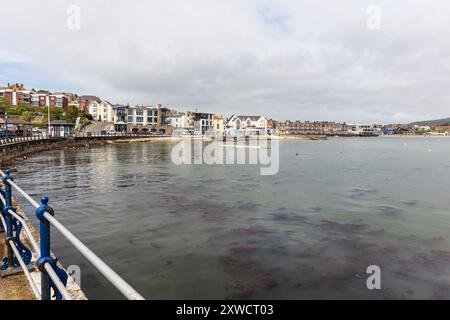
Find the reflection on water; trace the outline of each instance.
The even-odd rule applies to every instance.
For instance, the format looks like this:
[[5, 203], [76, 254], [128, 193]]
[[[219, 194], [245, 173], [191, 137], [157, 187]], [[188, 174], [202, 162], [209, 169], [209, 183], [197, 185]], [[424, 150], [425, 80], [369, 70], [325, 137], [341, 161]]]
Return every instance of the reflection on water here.
[[[260, 176], [257, 166], [209, 166], [205, 165], [175, 166], [170, 161], [171, 143], [122, 144], [74, 150], [54, 151], [37, 155], [17, 165], [16, 181], [36, 197], [47, 193], [58, 218], [93, 250], [146, 297], [154, 299], [241, 298], [246, 299], [359, 298], [448, 298], [450, 294], [450, 240], [448, 234], [450, 226], [448, 183], [450, 179], [450, 139], [407, 139], [364, 139], [334, 139], [327, 141], [287, 141], [280, 144], [280, 172], [274, 176]], [[55, 231], [53, 238], [53, 248], [64, 264], [80, 264], [82, 271], [82, 285], [89, 298], [121, 298], [119, 294]], [[366, 289], [366, 267], [376, 264], [382, 268], [382, 290], [375, 292]]]

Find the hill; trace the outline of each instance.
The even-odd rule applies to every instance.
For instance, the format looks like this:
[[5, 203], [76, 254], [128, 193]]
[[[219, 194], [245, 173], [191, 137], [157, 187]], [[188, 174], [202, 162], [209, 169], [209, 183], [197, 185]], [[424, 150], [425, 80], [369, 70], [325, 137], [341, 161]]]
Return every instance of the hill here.
[[450, 123], [450, 118], [446, 118], [442, 119], [432, 120], [425, 121], [421, 121], [415, 122], [408, 124], [411, 126], [417, 125], [418, 126], [432, 126], [445, 125], [449, 125]]

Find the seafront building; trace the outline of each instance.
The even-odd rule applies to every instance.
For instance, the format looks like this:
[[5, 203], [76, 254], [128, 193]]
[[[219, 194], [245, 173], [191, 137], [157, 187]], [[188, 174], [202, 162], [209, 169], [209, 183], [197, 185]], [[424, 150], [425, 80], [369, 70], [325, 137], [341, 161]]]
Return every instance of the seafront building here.
[[195, 111], [193, 114], [194, 132], [195, 135], [203, 135], [207, 133], [212, 134], [213, 132], [213, 119], [214, 115], [213, 113], [209, 113], [199, 112]]
[[349, 134], [351, 127], [345, 123], [332, 122], [326, 121], [287, 121], [283, 122], [278, 122], [277, 127], [279, 134], [284, 135], [302, 135], [306, 134], [317, 135], [344, 135]]
[[254, 116], [236, 115], [232, 115], [228, 120], [226, 124], [225, 129], [226, 135], [231, 136], [241, 136], [262, 135], [271, 134], [270, 130], [268, 130], [268, 122], [266, 118], [262, 116]]
[[167, 124], [167, 118], [170, 111], [168, 108], [163, 107], [159, 103], [156, 107], [139, 105], [134, 106], [124, 105], [115, 105], [112, 109], [112, 120], [115, 130], [119, 132], [127, 132], [140, 133], [151, 132], [168, 134], [172, 132], [172, 127]]
[[225, 130], [225, 126], [223, 117], [220, 115], [214, 115], [213, 118], [213, 130], [216, 136], [219, 136], [224, 134]]
[[350, 133], [354, 135], [367, 136], [373, 136], [379, 134], [379, 133], [376, 129], [375, 125], [367, 124], [353, 124], [351, 125], [350, 126]]
[[168, 125], [176, 129], [193, 129], [194, 124], [194, 120], [193, 113], [191, 112], [180, 112], [172, 110], [167, 117], [166, 121]]
[[93, 120], [97, 121], [108, 122], [114, 122], [114, 112], [113, 105], [107, 101], [103, 99], [100, 103], [96, 100], [92, 100], [89, 104], [88, 109], [89, 114], [91, 114], [93, 118]]

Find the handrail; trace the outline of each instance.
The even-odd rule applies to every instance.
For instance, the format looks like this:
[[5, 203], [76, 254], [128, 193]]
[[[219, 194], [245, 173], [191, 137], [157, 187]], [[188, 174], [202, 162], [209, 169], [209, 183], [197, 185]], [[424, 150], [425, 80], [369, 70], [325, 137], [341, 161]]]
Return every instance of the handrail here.
[[28, 281], [33, 292], [38, 300], [42, 299], [41, 298], [41, 295], [35, 283], [32, 278], [30, 273], [19, 252], [13, 240], [9, 240], [9, 243], [24, 273]]
[[44, 266], [44, 267], [47, 272], [49, 276], [52, 280], [66, 301], [67, 300], [73, 300], [66, 288], [64, 284], [61, 281], [59, 277], [56, 273], [52, 267], [49, 263], [45, 263]]
[[[40, 205], [11, 179], [8, 171], [4, 172], [0, 169], [0, 174], [3, 178], [4, 184], [9, 186], [9, 196], [7, 193], [6, 199], [0, 194], [1, 199], [8, 213], [19, 221], [23, 225], [32, 245], [34, 250], [38, 253], [40, 252], [40, 257], [38, 264], [41, 270], [44, 269], [52, 280], [64, 299], [72, 299], [52, 266], [51, 262], [54, 261], [50, 256], [50, 241], [49, 234], [51, 225], [61, 232], [64, 237], [71, 242], [80, 253], [126, 297], [131, 300], [144, 300], [144, 298], [94, 253], [56, 219], [52, 216], [53, 210], [47, 206], [48, 198], [45, 197], [41, 199], [42, 204]], [[12, 188], [19, 192], [36, 210], [36, 214], [41, 222], [41, 242], [40, 251], [38, 245], [25, 222], [20, 216], [8, 207], [8, 195], [11, 199], [11, 192]], [[42, 274], [43, 279], [41, 284], [43, 293], [45, 288], [46, 294], [41, 293], [43, 300], [49, 297], [48, 291], [50, 290], [48, 279]]]

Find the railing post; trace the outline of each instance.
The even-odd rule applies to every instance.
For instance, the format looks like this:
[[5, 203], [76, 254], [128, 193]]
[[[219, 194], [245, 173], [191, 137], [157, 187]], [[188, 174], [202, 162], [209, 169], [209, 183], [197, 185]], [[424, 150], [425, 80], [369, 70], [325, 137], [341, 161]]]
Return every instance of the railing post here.
[[49, 221], [45, 219], [44, 214], [48, 209], [48, 197], [41, 197], [41, 204], [36, 210], [36, 215], [40, 221], [40, 257], [38, 260], [38, 266], [41, 272], [41, 294], [42, 300], [51, 300], [51, 285], [50, 278], [48, 274], [45, 269], [45, 263], [49, 263], [53, 261], [53, 260], [50, 254], [50, 225]]
[[[5, 205], [2, 212], [6, 225], [6, 235], [5, 240], [6, 238], [7, 251], [8, 267], [13, 267], [14, 263], [14, 253], [12, 249], [10, 244], [10, 240], [14, 240], [13, 234], [12, 223], [12, 216], [9, 212], [10, 209], [12, 209], [12, 189], [11, 185], [8, 180], [10, 177], [10, 171], [5, 169], [5, 175], [2, 179], [5, 186], [5, 193], [4, 197], [5, 199]], [[3, 268], [7, 267], [4, 263]]]

